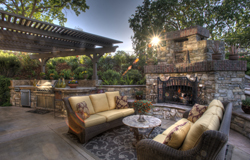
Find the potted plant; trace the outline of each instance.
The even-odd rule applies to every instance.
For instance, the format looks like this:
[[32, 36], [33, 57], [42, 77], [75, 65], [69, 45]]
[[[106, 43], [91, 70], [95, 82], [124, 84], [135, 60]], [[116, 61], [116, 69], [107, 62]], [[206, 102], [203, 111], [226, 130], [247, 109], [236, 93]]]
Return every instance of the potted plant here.
[[73, 80], [74, 80], [74, 73], [72, 71], [70, 74], [70, 79]]
[[136, 101], [137, 100], [142, 100], [143, 96], [143, 91], [141, 90], [142, 91], [137, 91], [135, 94]]
[[54, 73], [51, 73], [49, 76], [52, 81], [54, 78]]
[[46, 77], [44, 72], [40, 72], [40, 75], [42, 79], [46, 79], [44, 78]]
[[79, 73], [79, 77], [80, 77], [86, 80], [88, 77], [87, 71], [83, 71]]
[[250, 98], [246, 98], [246, 100], [242, 100], [242, 109], [246, 114], [250, 114]]
[[148, 112], [149, 112], [150, 109], [154, 107], [153, 106], [151, 102], [152, 101], [144, 100], [138, 100], [134, 101], [132, 106], [135, 110], [137, 115], [138, 113], [139, 115], [139, 117], [138, 121], [140, 122], [144, 122], [145, 120], [143, 115], [144, 115]]
[[229, 49], [229, 54], [230, 52], [229, 56], [229, 60], [238, 60], [239, 56], [238, 58], [238, 50], [240, 46], [238, 47], [237, 47], [233, 45], [231, 45], [231, 47]]
[[61, 79], [64, 78], [65, 78], [64, 75], [63, 71], [62, 73], [61, 71], [60, 75], [59, 75]]
[[222, 58], [222, 53], [220, 53], [219, 49], [219, 45], [220, 41], [214, 41], [214, 46], [210, 48], [213, 50], [212, 59], [213, 60], [221, 60]]
[[78, 81], [76, 80], [69, 80], [68, 85], [70, 88], [76, 88], [78, 85]]

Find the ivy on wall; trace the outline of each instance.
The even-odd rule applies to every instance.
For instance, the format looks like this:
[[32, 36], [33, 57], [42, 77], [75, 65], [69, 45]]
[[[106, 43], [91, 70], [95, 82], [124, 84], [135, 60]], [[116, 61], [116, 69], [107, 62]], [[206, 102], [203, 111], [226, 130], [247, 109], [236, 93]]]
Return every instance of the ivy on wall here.
[[0, 75], [0, 106], [11, 106], [10, 101], [10, 89], [8, 88], [10, 85], [10, 80], [12, 79], [8, 78], [4, 77], [5, 76]]

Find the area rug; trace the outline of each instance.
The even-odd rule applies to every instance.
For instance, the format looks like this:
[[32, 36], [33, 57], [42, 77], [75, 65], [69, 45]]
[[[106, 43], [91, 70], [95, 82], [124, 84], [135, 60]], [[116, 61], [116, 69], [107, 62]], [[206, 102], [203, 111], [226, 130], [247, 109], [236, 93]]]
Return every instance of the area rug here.
[[[82, 148], [93, 157], [97, 160], [97, 158], [105, 160], [137, 160], [136, 149], [132, 144], [135, 140], [133, 133], [133, 132], [130, 131], [128, 126], [121, 126], [107, 131], [93, 138], [87, 143], [82, 145], [81, 149]], [[159, 127], [156, 127], [149, 137], [151, 139], [165, 130]], [[232, 146], [230, 145], [229, 144], [227, 148], [225, 160], [231, 160]], [[72, 134], [67, 133], [63, 135], [65, 136], [76, 143], [79, 143], [78, 139], [76, 136]], [[150, 129], [140, 129], [139, 131], [145, 135], [146, 135], [152, 130]]]
[[45, 114], [51, 112], [49, 110], [37, 109], [33, 110], [26, 111], [28, 112], [38, 114]]

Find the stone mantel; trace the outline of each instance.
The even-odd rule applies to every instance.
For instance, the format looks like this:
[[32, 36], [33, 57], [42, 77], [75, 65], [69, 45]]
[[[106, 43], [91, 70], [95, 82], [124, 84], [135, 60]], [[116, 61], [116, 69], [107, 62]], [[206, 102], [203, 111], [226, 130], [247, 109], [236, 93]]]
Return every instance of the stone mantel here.
[[144, 70], [146, 74], [153, 74], [158, 73], [156, 74], [167, 73], [173, 73], [192, 72], [202, 72], [207, 71], [205, 72], [214, 71], [246, 71], [247, 63], [247, 61], [236, 60], [218, 60], [216, 61], [205, 61], [193, 63], [188, 64], [184, 63], [178, 67], [177, 68], [174, 64], [162, 65], [152, 65], [144, 66]]

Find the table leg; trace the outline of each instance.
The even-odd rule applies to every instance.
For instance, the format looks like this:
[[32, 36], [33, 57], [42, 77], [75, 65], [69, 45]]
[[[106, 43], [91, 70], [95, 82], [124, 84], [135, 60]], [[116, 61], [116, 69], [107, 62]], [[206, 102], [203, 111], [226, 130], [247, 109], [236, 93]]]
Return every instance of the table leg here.
[[146, 136], [144, 137], [149, 138], [149, 136], [155, 128], [156, 127], [153, 127], [149, 134]]
[[134, 133], [135, 139], [136, 137], [136, 142], [133, 142], [133, 146], [135, 147], [137, 143], [141, 140], [143, 136], [140, 134], [139, 135], [139, 131], [138, 128], [132, 128], [131, 126], [130, 131], [133, 131]]

